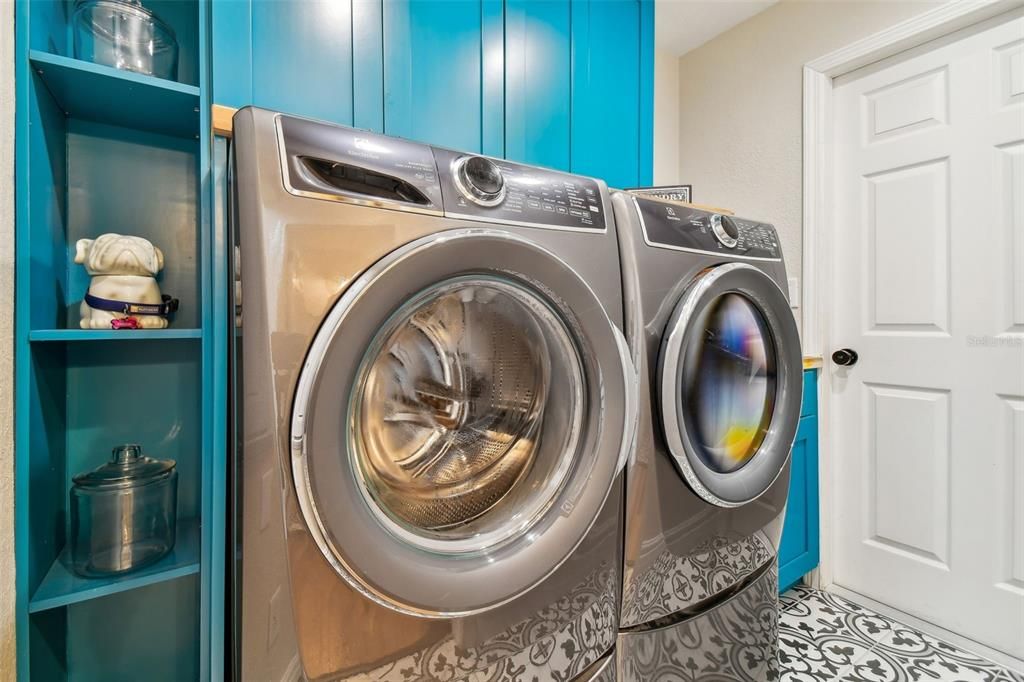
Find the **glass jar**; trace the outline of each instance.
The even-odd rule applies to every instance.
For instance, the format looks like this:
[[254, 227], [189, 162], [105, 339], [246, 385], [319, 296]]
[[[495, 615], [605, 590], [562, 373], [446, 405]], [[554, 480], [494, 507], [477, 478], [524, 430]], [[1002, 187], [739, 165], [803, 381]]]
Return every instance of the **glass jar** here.
[[114, 449], [111, 461], [91, 471], [74, 476], [70, 494], [72, 559], [75, 572], [86, 577], [106, 576], [128, 572], [156, 562], [174, 547], [176, 526], [177, 476], [175, 461], [155, 459], [142, 455], [140, 445], [122, 445]]
[[77, 0], [73, 11], [74, 49], [76, 58], [133, 72], [176, 81], [178, 68], [178, 45], [173, 30], [153, 13], [143, 7], [138, 0]]

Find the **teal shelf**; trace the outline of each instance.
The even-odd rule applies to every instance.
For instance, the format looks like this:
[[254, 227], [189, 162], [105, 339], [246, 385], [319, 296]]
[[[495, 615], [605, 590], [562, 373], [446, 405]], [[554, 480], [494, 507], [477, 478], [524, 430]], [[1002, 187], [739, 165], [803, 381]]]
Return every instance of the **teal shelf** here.
[[30, 50], [29, 57], [31, 67], [42, 79], [50, 93], [67, 116], [181, 137], [194, 138], [199, 134], [200, 91], [197, 87], [134, 73], [37, 50]]
[[197, 339], [202, 338], [202, 330], [193, 328], [174, 329], [170, 328], [155, 330], [106, 330], [60, 329], [33, 330], [29, 332], [29, 341], [34, 343], [47, 342], [68, 342], [144, 340]]
[[126, 575], [102, 578], [84, 578], [71, 571], [70, 547], [66, 547], [54, 562], [29, 602], [29, 613], [35, 613], [86, 601], [198, 573], [200, 568], [200, 556], [201, 548], [199, 523], [193, 520], [179, 521], [178, 534], [174, 550], [156, 564]]

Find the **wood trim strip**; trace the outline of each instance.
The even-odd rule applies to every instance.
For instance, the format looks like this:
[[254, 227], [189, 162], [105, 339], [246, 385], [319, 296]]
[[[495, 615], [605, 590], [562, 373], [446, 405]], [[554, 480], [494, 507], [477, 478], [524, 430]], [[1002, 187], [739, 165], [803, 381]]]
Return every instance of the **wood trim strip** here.
[[233, 117], [238, 109], [234, 108], [215, 104], [211, 108], [211, 125], [214, 136], [232, 137], [233, 131]]

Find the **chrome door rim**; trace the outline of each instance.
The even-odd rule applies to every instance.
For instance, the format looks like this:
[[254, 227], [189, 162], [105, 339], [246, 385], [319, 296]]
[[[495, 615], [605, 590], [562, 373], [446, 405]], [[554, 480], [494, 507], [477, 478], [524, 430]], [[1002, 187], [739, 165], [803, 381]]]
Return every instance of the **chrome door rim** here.
[[[425, 617], [448, 618], [483, 612], [509, 602], [547, 577], [571, 555], [595, 522], [628, 455], [636, 423], [635, 375], [621, 333], [608, 317], [593, 291], [563, 260], [533, 242], [497, 229], [460, 229], [424, 237], [394, 251], [353, 282], [332, 309], [314, 339], [301, 372], [293, 404], [290, 446], [293, 479], [301, 513], [315, 543], [337, 573], [362, 595], [392, 610]], [[555, 504], [534, 527], [503, 545], [460, 556], [456, 565], [448, 558], [413, 548], [381, 527], [369, 523], [363, 499], [357, 505], [347, 495], [331, 496], [333, 506], [318, 505], [317, 482], [311, 463], [338, 479], [332, 486], [351, 492], [354, 482], [351, 470], [333, 460], [348, 460], [340, 451], [335, 459], [316, 455], [316, 441], [326, 442], [315, 422], [317, 396], [323, 375], [338, 356], [348, 365], [353, 353], [333, 352], [340, 327], [347, 323], [346, 332], [351, 335], [353, 311], [362, 309], [361, 317], [371, 316], [363, 300], [382, 279], [414, 259], [418, 277], [432, 278], [431, 270], [448, 267], [450, 278], [465, 272], [489, 272], [512, 277], [554, 297], [554, 293], [527, 274], [541, 275], [545, 282], [576, 299], [571, 309], [579, 324], [572, 326], [584, 348], [584, 364], [590, 385], [588, 423], [576, 453], [589, 471], [571, 474]], [[471, 246], [482, 249], [472, 270], [461, 270], [451, 257], [440, 266], [443, 254]], [[522, 272], [504, 269], [503, 261], [527, 263]], [[345, 540], [360, 539], [353, 558]], [[447, 595], [449, 604], [435, 602], [436, 595]], [[388, 566], [375, 573], [364, 564]], [[392, 304], [402, 303], [393, 290], [389, 292]], [[502, 571], [500, 565], [519, 566], [516, 571]], [[420, 562], [420, 566], [406, 566], [403, 561]], [[481, 595], [476, 601], [463, 593]]]
[[[733, 508], [752, 502], [769, 489], [785, 468], [798, 426], [802, 396], [802, 364], [798, 332], [785, 295], [774, 281], [759, 269], [744, 263], [731, 263], [710, 269], [698, 277], [686, 291], [669, 320], [660, 353], [658, 374], [662, 424], [667, 445], [675, 465], [690, 487], [705, 501], [720, 507]], [[776, 354], [777, 380], [774, 409], [768, 430], [756, 453], [742, 467], [727, 473], [718, 472], [702, 461], [686, 428], [681, 397], [683, 357], [694, 335], [704, 331], [692, 329], [692, 320], [710, 304], [726, 293], [739, 293], [751, 302], [761, 314], [771, 335]]]

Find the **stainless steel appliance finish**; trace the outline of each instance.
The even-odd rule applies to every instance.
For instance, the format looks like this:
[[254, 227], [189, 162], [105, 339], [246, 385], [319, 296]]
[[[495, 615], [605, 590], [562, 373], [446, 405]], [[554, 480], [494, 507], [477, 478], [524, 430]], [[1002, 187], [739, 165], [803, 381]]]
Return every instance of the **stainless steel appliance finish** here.
[[796, 326], [783, 289], [787, 276], [773, 227], [670, 203], [613, 191], [612, 199], [622, 256], [627, 335], [640, 378], [640, 424], [635, 455], [627, 467], [623, 596], [618, 653], [619, 680], [677, 679], [672, 671], [698, 669], [719, 680], [771, 680], [776, 648], [777, 569], [775, 564], [789, 482], [789, 456], [799, 417], [803, 368]]
[[593, 672], [615, 643], [621, 576], [622, 472], [633, 442], [637, 409], [636, 376], [623, 333], [618, 249], [606, 187], [599, 181], [441, 149], [247, 107], [234, 116], [233, 200], [242, 325], [235, 337], [234, 571], [234, 678], [274, 679], [301, 671], [308, 679], [439, 680], [570, 679]]
[[175, 461], [155, 459], [143, 455], [139, 445], [129, 444], [114, 448], [111, 461], [91, 471], [75, 475], [70, 493], [71, 509], [71, 538], [73, 569], [82, 576], [95, 577], [126, 573], [154, 563], [170, 552], [175, 543], [177, 502], [177, 474]]
[[777, 648], [778, 632], [777, 596], [778, 580], [776, 565], [772, 563], [742, 590], [732, 593], [719, 603], [694, 617], [654, 624], [642, 633], [621, 637], [618, 658], [621, 665], [617, 678], [620, 682], [648, 682], [680, 679], [680, 671], [686, 671], [697, 680], [766, 682], [779, 679], [777, 658], [773, 655]]

